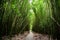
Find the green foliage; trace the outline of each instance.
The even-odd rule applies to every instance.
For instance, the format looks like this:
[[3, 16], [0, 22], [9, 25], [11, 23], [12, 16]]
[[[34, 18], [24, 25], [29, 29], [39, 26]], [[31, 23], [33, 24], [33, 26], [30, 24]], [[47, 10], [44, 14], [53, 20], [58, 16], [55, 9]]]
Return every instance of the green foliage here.
[[53, 27], [53, 23], [54, 23], [51, 18], [52, 14], [52, 12], [50, 0], [35, 0], [37, 1], [33, 1], [32, 6], [33, 9], [35, 13], [36, 19], [36, 21], [33, 27], [33, 31], [40, 33], [52, 34], [51, 33], [53, 29], [54, 31], [55, 27], [54, 29], [51, 27]]
[[[1, 32], [0, 36], [1, 35], [10, 35], [19, 33], [23, 33], [25, 31], [29, 31], [29, 22], [27, 18], [27, 13], [28, 15], [29, 9], [30, 9], [28, 0], [23, 0], [25, 1], [19, 0], [4, 0], [3, 5], [4, 10], [4, 14], [1, 16], [3, 16], [1, 20], [2, 20], [2, 24], [1, 29], [2, 27]], [[27, 8], [27, 6], [28, 6], [28, 7]]]
[[[54, 34], [54, 37], [58, 37], [56, 38], [59, 39], [60, 37], [59, 38], [60, 34], [60, 29], [59, 31], [60, 27], [60, 15], [59, 17], [60, 13], [59, 10], [60, 12], [60, 5], [59, 7], [60, 3], [59, 4], [60, 0], [54, 0], [52, 1], [51, 1], [53, 13], [53, 18], [56, 20], [54, 21], [55, 23], [54, 22], [55, 26], [56, 30], [55, 28], [56, 33], [55, 31], [56, 34]], [[54, 3], [54, 4], [53, 5], [53, 3]], [[55, 36], [55, 35], [56, 35], [56, 36]]]
[[[31, 4], [29, 1], [30, 0], [2, 0], [0, 6], [0, 11], [1, 9], [0, 16], [0, 30], [1, 28], [0, 33], [1, 31], [0, 36], [5, 35], [13, 35], [11, 34], [15, 35], [13, 34], [24, 33], [22, 32], [31, 30], [35, 32], [46, 34], [48, 34], [54, 36], [55, 34], [56, 33], [56, 35], [59, 33], [60, 33], [60, 29], [59, 31], [60, 25], [60, 1], [58, 0], [31, 0]], [[58, 32], [57, 34], [56, 32]]]

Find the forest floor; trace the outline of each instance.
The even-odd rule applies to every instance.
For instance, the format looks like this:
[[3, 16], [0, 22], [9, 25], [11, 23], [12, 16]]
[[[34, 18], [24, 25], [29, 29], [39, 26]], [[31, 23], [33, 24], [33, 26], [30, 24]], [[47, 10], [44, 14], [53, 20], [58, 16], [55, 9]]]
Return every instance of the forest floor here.
[[43, 34], [42, 34], [31, 32], [26, 31], [25, 33], [24, 31], [24, 34], [13, 35], [15, 36], [9, 38], [5, 36], [1, 38], [3, 39], [1, 40], [53, 40], [53, 38], [48, 36], [49, 35]]

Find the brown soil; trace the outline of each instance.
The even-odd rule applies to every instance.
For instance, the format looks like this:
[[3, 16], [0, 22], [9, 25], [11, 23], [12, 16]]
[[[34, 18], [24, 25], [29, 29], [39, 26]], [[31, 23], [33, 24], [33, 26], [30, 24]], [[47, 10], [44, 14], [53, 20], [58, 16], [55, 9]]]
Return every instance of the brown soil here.
[[[28, 37], [29, 32], [27, 31], [22, 34], [15, 35], [12, 37], [8, 37], [6, 36], [2, 37], [2, 40], [26, 40], [27, 35]], [[51, 36], [50, 38], [49, 36], [45, 34], [41, 34], [32, 32], [33, 34], [33, 39], [31, 40], [53, 40]]]

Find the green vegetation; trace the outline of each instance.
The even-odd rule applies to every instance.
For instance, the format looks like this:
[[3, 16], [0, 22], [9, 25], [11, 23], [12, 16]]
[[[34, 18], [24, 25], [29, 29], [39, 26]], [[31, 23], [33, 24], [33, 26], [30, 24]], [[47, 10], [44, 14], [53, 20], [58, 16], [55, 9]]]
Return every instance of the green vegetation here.
[[6, 36], [10, 35], [14, 35], [19, 33], [23, 33], [25, 31], [31, 31], [29, 30], [36, 32], [44, 34], [52, 35], [55, 39], [55, 37], [59, 39], [60, 33], [60, 11], [59, 13], [60, 9], [60, 0], [2, 0], [0, 3], [0, 11], [1, 9], [0, 14], [0, 36], [8, 35]]
[[[2, 16], [1, 18], [2, 18], [1, 24], [2, 22], [1, 26], [2, 24], [1, 29], [2, 27], [1, 32], [1, 34], [4, 35], [9, 35], [19, 33], [21, 33], [26, 30], [26, 31], [29, 30], [29, 21], [27, 19], [28, 15], [27, 15], [29, 11], [30, 8], [28, 0], [24, 1], [20, 0], [13, 0], [7, 1], [9, 0], [4, 0], [3, 2], [3, 6], [4, 10], [3, 8], [4, 12], [3, 15], [1, 12]], [[27, 8], [27, 6], [28, 6], [28, 7]]]

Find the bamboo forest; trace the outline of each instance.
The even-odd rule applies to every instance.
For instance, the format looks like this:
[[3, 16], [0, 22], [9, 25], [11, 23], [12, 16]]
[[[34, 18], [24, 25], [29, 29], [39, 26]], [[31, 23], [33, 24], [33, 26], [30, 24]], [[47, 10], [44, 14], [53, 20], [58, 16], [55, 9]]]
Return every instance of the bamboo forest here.
[[0, 3], [0, 40], [60, 40], [60, 0], [1, 0]]

